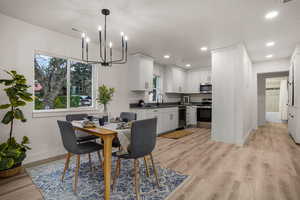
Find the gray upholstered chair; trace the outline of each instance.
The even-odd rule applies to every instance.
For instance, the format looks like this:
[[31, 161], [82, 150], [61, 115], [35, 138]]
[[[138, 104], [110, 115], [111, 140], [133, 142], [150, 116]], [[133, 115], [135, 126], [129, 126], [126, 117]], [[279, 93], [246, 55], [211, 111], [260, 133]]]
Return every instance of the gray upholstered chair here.
[[137, 119], [137, 117], [136, 113], [130, 112], [121, 112], [120, 115], [120, 119], [123, 121], [130, 122], [128, 121], [133, 121]]
[[113, 155], [118, 157], [117, 164], [112, 187], [114, 189], [116, 184], [117, 178], [120, 174], [121, 166], [121, 159], [133, 159], [134, 161], [135, 192], [136, 192], [137, 199], [140, 199], [139, 190], [139, 183], [138, 179], [139, 169], [139, 158], [145, 158], [145, 164], [148, 175], [150, 170], [148, 168], [146, 156], [150, 156], [154, 173], [158, 187], [159, 187], [159, 181], [152, 154], [156, 144], [157, 128], [157, 118], [152, 119], [148, 119], [135, 121], [132, 123], [131, 134], [131, 142], [128, 148], [128, 154], [119, 155], [115, 154]]
[[[91, 135], [82, 131], [76, 131], [77, 142], [83, 142], [87, 141], [94, 140], [98, 139], [98, 137], [93, 135]], [[66, 120], [70, 122], [73, 121], [78, 120], [82, 120], [88, 117], [88, 115], [86, 114], [68, 114], [70, 115], [66, 115]]]
[[[130, 112], [122, 112], [121, 111], [120, 116], [121, 121], [128, 122], [133, 121], [137, 119], [137, 117], [136, 113]], [[118, 138], [114, 138], [112, 142], [112, 146], [116, 148], [120, 148], [120, 146], [121, 146], [119, 141]]]
[[[75, 133], [78, 144], [79, 143], [85, 142], [93, 140], [95, 143], [98, 138], [99, 140], [99, 137], [95, 136], [79, 130], [75, 130]], [[83, 120], [88, 117], [88, 114], [68, 114], [70, 115], [66, 115], [66, 120], [70, 122], [74, 121]], [[90, 153], [88, 154], [90, 166], [91, 170], [92, 170], [91, 154]], [[97, 151], [98, 156], [99, 160], [103, 160], [101, 158], [101, 155], [99, 151]]]
[[[68, 153], [67, 154], [64, 170], [62, 176], [62, 182], [64, 179], [65, 173], [69, 166], [70, 159], [72, 155], [73, 154], [77, 155], [77, 165], [75, 171], [75, 183], [73, 187], [74, 192], [76, 192], [77, 188], [78, 178], [78, 173], [80, 165], [80, 155], [83, 154], [89, 154], [93, 152], [98, 152], [103, 149], [103, 146], [99, 144], [94, 142], [90, 142], [78, 143], [75, 134], [73, 127], [71, 123], [72, 122], [64, 121], [58, 121], [57, 120], [60, 131], [62, 139], [63, 144]], [[102, 159], [100, 162], [100, 166], [102, 166]]]

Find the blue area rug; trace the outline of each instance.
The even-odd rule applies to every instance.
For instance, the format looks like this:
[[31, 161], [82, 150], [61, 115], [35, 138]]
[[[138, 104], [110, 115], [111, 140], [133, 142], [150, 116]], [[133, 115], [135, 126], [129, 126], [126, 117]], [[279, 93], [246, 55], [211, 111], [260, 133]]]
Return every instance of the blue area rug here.
[[[70, 163], [70, 167], [66, 174], [64, 183], [61, 182], [61, 176], [64, 166], [65, 160], [61, 160], [35, 167], [26, 169], [28, 173], [31, 176], [33, 181], [41, 190], [45, 200], [99, 200], [104, 198], [104, 190], [103, 171], [96, 156], [92, 156], [93, 164], [95, 168], [94, 172], [91, 172], [87, 156], [81, 156], [81, 166], [79, 172], [79, 174], [77, 194], [73, 193], [72, 184], [75, 166], [75, 157], [73, 157]], [[157, 166], [161, 186], [159, 189], [155, 183], [155, 178], [151, 169], [151, 178], [146, 176], [146, 172], [143, 160], [140, 160], [140, 191], [142, 200], [163, 200], [175, 190], [188, 176], [180, 174], [174, 171]], [[129, 160], [122, 160], [121, 169], [121, 173], [118, 179], [115, 190], [111, 192], [111, 200], [134, 200], [135, 196], [132, 173], [133, 165], [133, 161]], [[115, 165], [115, 161], [113, 158], [112, 175], [114, 174]]]

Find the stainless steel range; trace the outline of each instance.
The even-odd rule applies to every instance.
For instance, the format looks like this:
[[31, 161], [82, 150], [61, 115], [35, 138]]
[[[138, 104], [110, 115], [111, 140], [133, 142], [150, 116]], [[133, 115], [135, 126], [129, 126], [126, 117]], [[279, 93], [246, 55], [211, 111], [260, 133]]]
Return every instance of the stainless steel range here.
[[197, 121], [200, 122], [211, 122], [212, 108], [212, 99], [210, 98], [206, 98], [208, 99], [203, 99], [201, 103], [197, 105]]

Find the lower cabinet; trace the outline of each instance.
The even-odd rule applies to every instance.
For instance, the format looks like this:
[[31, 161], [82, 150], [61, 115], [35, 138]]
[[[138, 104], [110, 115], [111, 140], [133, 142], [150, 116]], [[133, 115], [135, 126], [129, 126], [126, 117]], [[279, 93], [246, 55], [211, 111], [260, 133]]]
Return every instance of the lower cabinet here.
[[168, 108], [148, 109], [140, 109], [130, 110], [133, 112], [137, 113], [137, 119], [139, 120], [153, 118], [157, 118], [157, 134], [165, 133], [166, 132], [177, 129], [178, 127], [178, 107], [173, 107], [172, 108]]
[[187, 126], [192, 125], [197, 125], [197, 107], [195, 106], [187, 106], [186, 117], [186, 122]]

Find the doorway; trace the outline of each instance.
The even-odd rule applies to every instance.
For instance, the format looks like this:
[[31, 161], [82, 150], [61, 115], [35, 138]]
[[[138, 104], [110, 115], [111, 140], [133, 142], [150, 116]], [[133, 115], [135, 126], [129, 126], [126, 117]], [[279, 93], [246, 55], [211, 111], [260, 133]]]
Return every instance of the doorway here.
[[288, 77], [289, 73], [287, 70], [282, 72], [261, 73], [257, 74], [257, 122], [258, 126], [264, 125], [269, 122], [274, 123], [287, 123], [287, 113], [288, 105], [287, 107], [288, 95]]
[[266, 83], [265, 91], [265, 95], [266, 113], [265, 112], [266, 120], [267, 122], [278, 123], [287, 122], [288, 108], [287, 104], [288, 102], [288, 87], [287, 83], [289, 77], [285, 76], [284, 77], [280, 77], [268, 78], [265, 79]]

